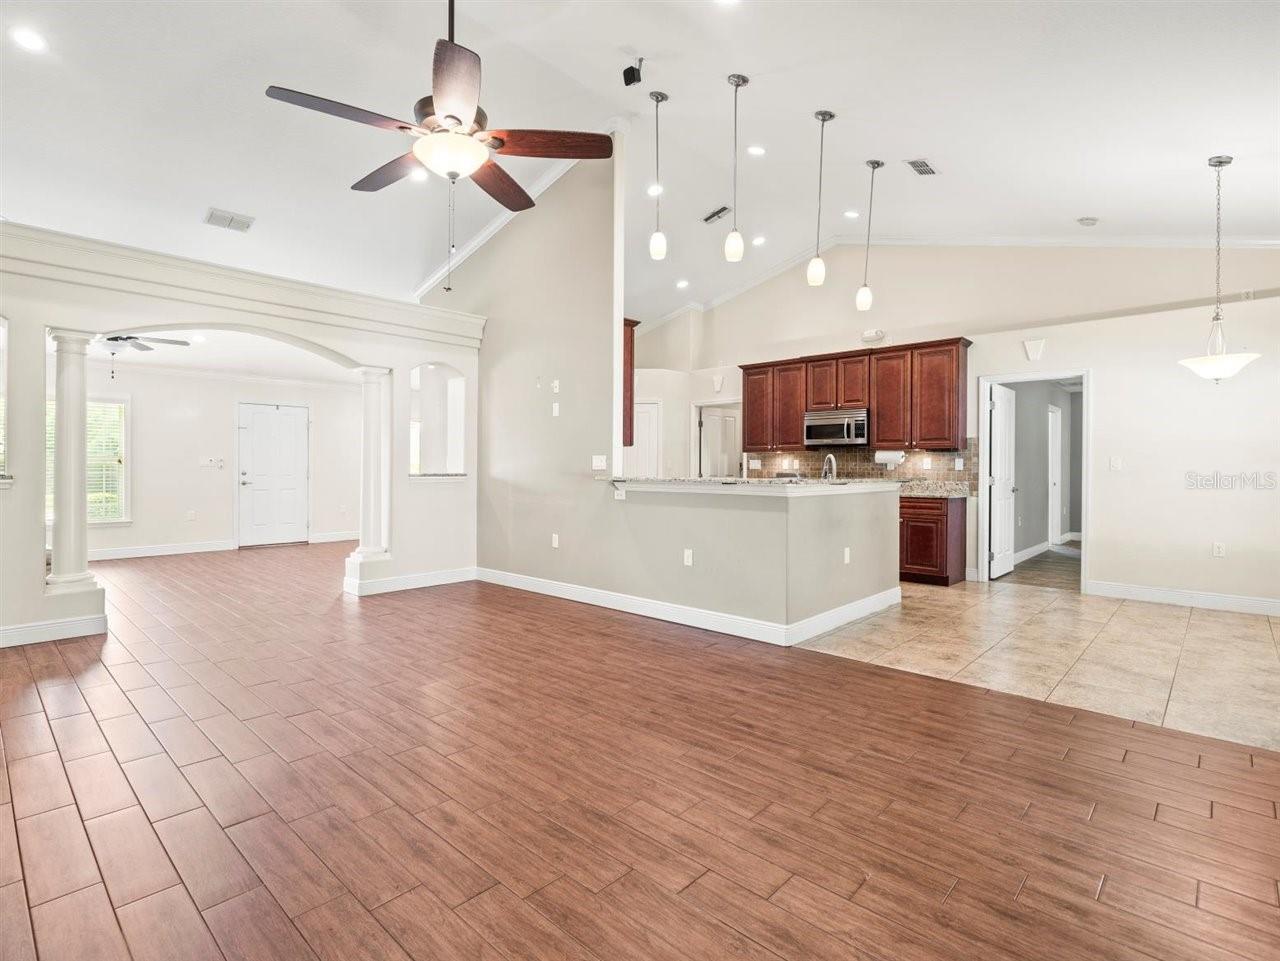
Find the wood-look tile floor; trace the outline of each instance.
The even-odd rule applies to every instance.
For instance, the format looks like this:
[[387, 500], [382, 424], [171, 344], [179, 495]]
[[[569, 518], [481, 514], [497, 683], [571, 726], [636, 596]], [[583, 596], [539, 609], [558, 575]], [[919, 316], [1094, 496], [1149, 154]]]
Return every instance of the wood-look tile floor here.
[[949, 588], [903, 583], [903, 603], [804, 643], [806, 648], [917, 673], [1251, 745], [1280, 751], [1280, 619], [1083, 595], [1079, 591], [1012, 583], [1005, 577], [989, 583], [963, 582]]
[[1280, 754], [802, 650], [778, 648], [475, 582], [357, 600], [340, 594], [342, 544], [110, 562], [94, 566], [109, 590], [109, 635], [0, 650], [0, 728], [4, 751], [0, 824], [0, 958], [13, 959], [293, 959], [684, 961], [691, 959], [899, 959], [1268, 961], [1280, 954]]
[[997, 583], [1008, 584], [1012, 583], [1053, 588], [1079, 592], [1081, 581], [1081, 562], [1079, 542], [1070, 542], [1060, 547], [1051, 548], [1015, 566], [1011, 572], [997, 579]]

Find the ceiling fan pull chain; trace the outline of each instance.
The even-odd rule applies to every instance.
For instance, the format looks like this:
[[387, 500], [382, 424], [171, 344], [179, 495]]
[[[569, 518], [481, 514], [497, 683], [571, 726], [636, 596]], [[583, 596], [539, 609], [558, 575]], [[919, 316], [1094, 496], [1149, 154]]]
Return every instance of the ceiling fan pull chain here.
[[452, 274], [452, 263], [455, 246], [455, 200], [456, 180], [450, 180], [449, 185], [448, 216], [448, 245], [446, 283], [444, 287], [444, 292], [452, 292], [451, 278]]

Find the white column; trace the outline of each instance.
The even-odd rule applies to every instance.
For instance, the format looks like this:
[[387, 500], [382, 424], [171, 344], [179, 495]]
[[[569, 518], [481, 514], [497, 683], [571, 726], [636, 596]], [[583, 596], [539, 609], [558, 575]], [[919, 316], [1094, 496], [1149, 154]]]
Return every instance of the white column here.
[[389, 383], [389, 370], [384, 368], [364, 367], [358, 369], [362, 379], [362, 396], [363, 408], [360, 507], [360, 536], [359, 545], [353, 557], [367, 558], [372, 555], [384, 555], [387, 550], [386, 538], [388, 505], [386, 488], [389, 477], [389, 459], [390, 439], [386, 422], [390, 400]]
[[92, 335], [79, 331], [54, 330], [50, 332], [56, 348], [54, 487], [54, 510], [52, 546], [52, 569], [46, 580], [49, 590], [61, 592], [97, 587], [87, 565], [86, 419], [86, 349]]

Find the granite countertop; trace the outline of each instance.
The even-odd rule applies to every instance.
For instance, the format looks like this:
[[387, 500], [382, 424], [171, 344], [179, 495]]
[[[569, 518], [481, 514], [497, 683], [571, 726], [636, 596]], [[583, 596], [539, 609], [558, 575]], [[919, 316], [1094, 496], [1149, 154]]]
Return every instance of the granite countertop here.
[[829, 481], [801, 478], [755, 478], [745, 479], [738, 477], [708, 478], [615, 478], [608, 478], [617, 487], [644, 492], [744, 494], [795, 496], [889, 492], [898, 491], [898, 482], [863, 478]]
[[900, 496], [905, 497], [932, 497], [936, 498], [969, 497], [969, 484], [964, 481], [935, 481], [909, 480], [901, 483]]

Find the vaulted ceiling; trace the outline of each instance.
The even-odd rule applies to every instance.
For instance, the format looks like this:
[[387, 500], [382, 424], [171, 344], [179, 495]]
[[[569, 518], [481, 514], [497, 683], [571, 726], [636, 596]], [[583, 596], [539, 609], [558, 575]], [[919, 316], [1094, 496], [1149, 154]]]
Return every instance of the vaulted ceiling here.
[[[887, 162], [877, 181], [875, 233], [883, 242], [1196, 245], [1212, 241], [1213, 193], [1205, 158], [1224, 151], [1237, 157], [1225, 175], [1224, 224], [1231, 244], [1280, 244], [1280, 7], [1271, 3], [1162, 2], [1038, 3], [648, 2], [460, 1], [457, 40], [483, 55], [483, 103], [494, 125], [600, 130], [618, 118], [631, 125], [626, 140], [628, 313], [655, 318], [689, 301], [710, 302], [757, 282], [814, 244], [818, 107], [838, 114], [828, 129], [822, 242], [860, 242], [866, 198], [868, 157]], [[445, 3], [347, 2], [93, 3], [8, 0], [2, 26], [29, 25], [48, 38], [49, 52], [28, 55], [4, 38], [0, 99], [0, 214], [15, 221], [332, 286], [408, 300], [445, 260], [447, 184], [406, 180], [373, 195], [351, 192], [348, 185], [406, 148], [401, 137], [268, 101], [262, 90], [273, 82], [403, 118], [429, 86], [431, 46], [445, 31]], [[728, 224], [702, 225], [703, 214], [730, 201], [730, 71], [752, 77], [741, 96], [739, 223], [746, 235], [766, 238], [738, 265], [725, 264], [719, 250]], [[671, 251], [661, 264], [646, 256], [654, 208], [644, 189], [653, 181], [652, 89], [663, 89], [663, 220]], [[458, 245], [463, 248], [502, 211], [470, 183], [457, 187]], [[525, 186], [533, 189], [557, 171], [555, 162], [513, 158], [502, 161]], [[216, 229], [201, 222], [210, 206], [255, 216], [248, 234]], [[644, 82], [624, 89], [620, 70], [644, 55]], [[939, 171], [919, 178], [903, 161], [924, 157]], [[1082, 215], [1101, 219], [1096, 228], [1079, 227]]]

